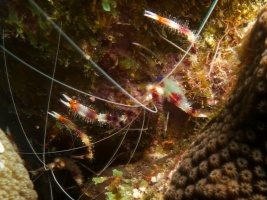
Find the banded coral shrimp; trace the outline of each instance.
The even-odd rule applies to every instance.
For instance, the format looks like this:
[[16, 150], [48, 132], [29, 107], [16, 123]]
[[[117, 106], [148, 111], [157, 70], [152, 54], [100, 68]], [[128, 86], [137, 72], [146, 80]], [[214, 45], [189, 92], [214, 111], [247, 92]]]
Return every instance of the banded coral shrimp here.
[[[21, 107], [19, 110], [20, 115], [26, 114], [29, 118], [25, 118], [22, 122], [27, 138], [32, 139], [31, 143], [35, 150], [36, 155], [41, 155], [40, 161], [41, 163], [45, 161], [45, 164], [53, 163], [54, 159], [61, 156], [72, 161], [76, 161], [82, 171], [91, 174], [84, 177], [86, 178], [97, 175], [89, 172], [88, 168], [98, 172], [108, 167], [107, 163], [111, 156], [115, 154], [116, 159], [114, 165], [117, 166], [122, 163], [124, 164], [128, 162], [130, 155], [125, 153], [127, 150], [136, 148], [135, 147], [136, 140], [142, 128], [143, 121], [142, 117], [138, 120], [133, 117], [135, 125], [134, 125], [129, 129], [138, 129], [132, 134], [128, 134], [129, 138], [121, 139], [125, 134], [118, 135], [117, 138], [112, 137], [112, 140], [106, 140], [107, 142], [99, 142], [102, 144], [99, 148], [96, 143], [93, 148], [94, 158], [93, 160], [76, 159], [75, 156], [88, 153], [84, 148], [80, 150], [74, 148], [83, 146], [79, 138], [72, 134], [70, 134], [68, 129], [59, 130], [59, 128], [55, 127], [55, 120], [50, 118], [47, 127], [48, 139], [44, 140], [44, 132], [46, 125], [44, 121], [47, 111], [47, 96], [51, 83], [51, 74], [50, 76], [50, 80], [41, 79], [35, 72], [28, 72], [32, 75], [27, 74], [27, 77], [32, 76], [31, 80], [26, 82], [29, 87], [37, 92], [32, 91], [24, 96], [22, 95], [26, 89], [22, 89], [23, 85], [15, 74], [11, 74], [13, 70], [22, 76], [25, 72], [25, 68], [19, 69], [17, 68], [12, 70], [12, 66], [15, 62], [9, 55], [6, 62], [9, 69], [9, 73], [13, 82], [11, 88], [17, 88], [17, 91], [12, 90], [15, 95], [15, 99], [19, 99], [15, 104]], [[117, 28], [120, 32], [125, 30], [129, 35], [130, 43], [139, 39], [142, 44], [146, 43], [146, 37], [132, 38], [130, 34], [132, 30], [127, 20], [125, 23], [123, 16], [120, 22], [118, 19], [114, 19], [119, 26], [128, 27], [130, 31], [120, 27], [110, 28], [106, 33], [101, 36], [102, 38], [95, 39], [89, 38], [90, 44], [78, 39], [76, 40], [83, 49], [86, 52], [103, 68], [123, 86], [127, 88], [139, 101], [143, 99], [144, 93], [140, 92], [139, 89], [135, 89], [139, 83], [148, 82], [159, 75], [162, 75], [163, 70], [161, 70], [162, 65], [158, 64], [157, 65], [153, 64], [154, 60], [149, 58], [150, 55], [145, 54], [146, 52], [142, 55], [133, 55], [129, 53], [129, 49], [126, 48], [126, 53], [123, 53], [117, 48], [123, 45], [129, 46], [129, 42], [125, 42], [125, 37], [116, 35], [118, 33], [112, 31]], [[60, 74], [56, 73], [56, 77], [54, 81], [59, 80], [70, 85], [74, 86], [82, 91], [88, 91], [99, 96], [106, 98], [111, 97], [117, 101], [126, 104], [128, 99], [122, 94], [111, 95], [114, 93], [113, 88], [107, 86], [108, 84], [105, 77], [97, 80], [100, 74], [87, 66], [86, 59], [79, 58], [81, 57], [71, 50], [73, 60], [65, 60], [59, 57], [56, 72], [63, 71]], [[53, 92], [49, 112], [55, 111], [65, 116], [70, 117], [65, 108], [59, 108], [59, 98], [63, 99], [62, 94], [66, 94], [68, 96], [85, 104], [94, 104], [95, 108], [100, 112], [103, 110], [112, 110], [112, 107], [119, 111], [112, 111], [121, 116], [129, 109], [119, 106], [115, 106], [111, 104], [103, 105], [103, 101], [94, 100], [94, 96], [89, 100], [82, 95], [68, 90], [65, 86], [61, 86], [54, 82], [53, 87]], [[35, 42], [35, 48], [29, 47], [24, 43], [27, 53], [23, 59], [23, 60], [31, 63], [35, 68], [40, 67], [41, 70], [46, 72], [50, 70], [45, 67], [40, 66], [40, 62], [45, 66], [53, 66], [56, 54], [50, 45], [54, 43], [54, 50], [60, 42], [56, 36], [54, 40], [50, 39], [49, 44], [37, 44]], [[74, 176], [67, 169], [62, 173], [55, 170], [55, 167], [51, 167], [50, 171], [48, 166], [47, 168], [52, 174], [51, 178], [55, 180], [61, 188], [59, 192], [63, 193], [64, 192], [72, 198], [77, 198], [81, 195], [74, 194], [75, 192], [79, 193], [83, 193], [75, 181], [68, 183], [64, 180], [64, 175], [68, 175], [72, 181]], [[117, 127], [102, 125], [102, 127], [95, 124], [87, 124], [74, 118], [75, 122], [81, 131], [87, 130], [85, 131], [92, 139], [92, 143], [96, 142], [110, 135], [106, 131]], [[158, 137], [157, 139], [151, 139], [151, 133], [156, 130], [150, 127], [154, 125], [157, 126], [162, 126], [162, 120], [158, 124], [150, 120], [150, 123], [145, 122], [148, 126], [150, 134], [146, 134], [145, 138], [139, 143], [141, 147], [150, 142], [157, 143]], [[152, 75], [148, 74], [143, 75], [140, 65], [143, 64], [145, 59], [149, 64], [147, 65], [156, 66], [156, 70]], [[64, 52], [60, 52], [59, 55], [64, 53], [67, 59], [71, 57], [66, 55], [70, 52], [66, 51], [71, 48], [66, 42], [62, 41], [61, 47], [59, 50], [64, 48]], [[50, 33], [45, 33], [50, 36], [51, 32], [54, 33], [53, 29], [43, 21], [37, 17], [37, 20], [40, 25], [46, 29], [50, 29]], [[42, 4], [42, 8], [46, 8], [46, 12], [55, 18], [57, 13], [53, 13], [49, 12], [49, 6], [42, 2], [38, 2], [38, 4]], [[108, 55], [101, 53], [102, 50], [98, 44], [101, 40], [101, 45], [105, 45], [108, 50]], [[5, 38], [5, 44], [6, 52], [12, 47], [12, 43], [8, 44], [8, 38]], [[80, 61], [83, 60], [80, 65], [84, 65], [83, 71], [79, 72], [77, 68], [80, 68], [74, 63]], [[32, 55], [28, 55], [35, 51], [39, 51], [41, 58], [37, 61], [33, 58], [36, 56], [36, 52]], [[38, 32], [32, 24], [30, 18], [26, 29], [32, 29]], [[64, 30], [64, 21], [62, 29], [72, 37], [77, 38], [70, 30]], [[33, 116], [40, 116], [40, 121], [36, 119], [32, 122], [28, 121]], [[174, 69], [170, 61], [168, 66], [164, 66], [167, 72], [169, 68]], [[19, 54], [15, 48], [13, 44], [12, 52], [15, 56]], [[87, 69], [87, 74], [91, 74], [90, 79], [84, 77], [84, 74]], [[122, 145], [121, 145], [115, 140], [119, 138], [124, 141]], [[118, 146], [122, 148], [121, 152], [114, 153]], [[35, 126], [34, 135], [31, 135], [33, 123]], [[30, 38], [31, 42], [34, 43], [37, 38]], [[180, 124], [188, 121], [181, 118]], [[116, 47], [119, 38], [122, 43]], [[38, 100], [34, 97], [35, 93], [39, 96]], [[84, 28], [80, 23], [80, 27], [79, 32]], [[113, 26], [112, 22], [104, 22], [103, 18], [101, 23], [111, 23]], [[73, 17], [70, 12], [66, 17]], [[116, 145], [116, 147], [110, 147], [111, 143]], [[169, 56], [175, 61], [173, 54]], [[49, 51], [45, 49], [46, 45], [49, 47]], [[157, 52], [153, 49], [157, 55], [163, 55]], [[41, 111], [41, 113], [35, 115], [34, 112], [38, 112]], [[89, 6], [93, 11], [93, 4]], [[73, 75], [71, 76], [73, 77], [65, 75], [65, 73]], [[47, 148], [43, 152], [43, 145]], [[61, 151], [68, 149], [67, 153]], [[141, 18], [144, 13], [139, 13]], [[61, 67], [64, 65], [69, 67], [67, 68]], [[138, 66], [133, 67], [132, 63]], [[77, 66], [75, 68], [71, 67], [73, 65]], [[27, 108], [31, 104], [31, 109]], [[132, 113], [135, 108], [131, 108]], [[171, 121], [175, 116], [171, 116]], [[28, 130], [26, 126], [31, 126]], [[35, 15], [39, 12], [34, 11]], [[132, 23], [140, 21], [138, 20], [132, 22]], [[166, 50], [162, 49], [160, 50], [164, 52]], [[152, 71], [151, 68], [146, 71]], [[53, 138], [53, 132], [56, 137]], [[27, 105], [24, 109], [22, 106]], [[127, 159], [121, 158], [122, 157], [127, 157]], [[60, 19], [56, 21], [60, 23]], [[69, 24], [74, 25], [70, 21]], [[21, 33], [20, 29], [17, 33]], [[87, 85], [89, 81], [91, 85]], [[154, 109], [152, 105], [150, 109]], [[156, 118], [156, 122], [160, 117]], [[124, 127], [122, 123], [120, 127]], [[134, 159], [138, 159], [137, 155]], [[83, 167], [87, 165], [87, 169]], [[56, 193], [55, 189], [52, 193]], [[95, 45], [95, 48], [90, 47]], [[184, 114], [182, 111], [180, 115]], [[126, 126], [130, 124], [129, 121]], [[36, 167], [35, 167], [35, 169], [41, 169]], [[38, 36], [37, 39], [41, 40]], [[85, 194], [81, 197], [84, 198]], [[115, 71], [112, 69], [118, 69]], [[57, 126], [60, 126], [58, 122]], [[131, 153], [133, 151], [127, 151]], [[94, 198], [100, 198], [99, 196]]]

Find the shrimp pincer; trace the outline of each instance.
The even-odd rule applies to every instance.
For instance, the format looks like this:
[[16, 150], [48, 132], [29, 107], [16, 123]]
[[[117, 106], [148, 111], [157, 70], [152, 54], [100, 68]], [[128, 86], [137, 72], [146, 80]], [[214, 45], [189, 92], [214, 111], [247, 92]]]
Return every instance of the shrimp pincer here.
[[191, 106], [179, 85], [173, 81], [169, 79], [164, 79], [160, 84], [154, 85], [149, 85], [148, 89], [151, 94], [153, 94], [146, 98], [148, 99], [152, 99], [155, 101], [162, 101], [163, 96], [166, 98], [176, 106], [190, 115], [194, 117], [207, 117], [207, 116], [198, 112], [192, 107]]
[[70, 108], [75, 112], [81, 116], [85, 118], [90, 121], [94, 121], [98, 119], [98, 115], [97, 115], [96, 111], [79, 103], [78, 101], [74, 100], [67, 96], [68, 95], [63, 94], [64, 98], [69, 102], [66, 102], [61, 99], [60, 100], [63, 104]]
[[170, 101], [175, 105], [187, 113], [194, 117], [207, 117], [207, 116], [198, 112], [192, 107], [191, 106], [183, 92], [183, 91], [179, 86], [178, 84], [173, 81], [169, 79], [165, 79], [163, 82], [164, 94], [168, 99]]

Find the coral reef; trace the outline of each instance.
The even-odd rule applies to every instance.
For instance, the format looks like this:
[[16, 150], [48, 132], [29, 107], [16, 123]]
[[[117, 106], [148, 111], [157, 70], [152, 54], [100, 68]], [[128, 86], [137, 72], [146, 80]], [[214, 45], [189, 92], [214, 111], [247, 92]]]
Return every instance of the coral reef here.
[[[165, 74], [175, 63], [180, 56], [176, 49], [166, 42], [165, 46], [161, 39], [151, 26], [155, 26], [159, 33], [184, 48], [189, 44], [176, 34], [159, 25], [150, 23], [143, 15], [144, 9], [149, 9], [165, 16], [164, 11], [176, 17], [192, 30], [196, 31], [212, 1], [208, 0], [202, 1], [176, 1], [172, 0], [167, 2], [155, 1], [126, 2], [121, 0], [113, 1], [88, 1], [82, 2], [61, 0], [63, 1], [36, 1], [58, 25], [62, 22], [62, 30], [80, 46], [84, 52], [88, 53], [97, 64], [125, 87], [131, 87], [127, 83], [136, 84], [147, 82]], [[235, 57], [229, 48], [238, 44], [242, 35], [242, 29], [250, 22], [262, 1], [255, 0], [229, 1], [219, 1], [201, 37], [198, 41], [199, 52], [198, 61], [194, 66], [177, 71], [174, 77], [185, 87], [192, 102], [203, 102], [211, 105], [213, 100], [220, 103], [225, 99], [232, 87], [234, 77], [232, 73], [235, 67], [232, 63], [231, 69], [225, 60], [235, 61]], [[6, 32], [7, 48], [24, 60], [31, 60], [31, 64], [44, 71], [49, 71], [50, 61], [54, 59], [56, 45], [58, 40], [52, 27], [26, 1], [4, 1], [1, 9], [0, 26]], [[88, 65], [87, 61], [82, 59], [71, 47], [64, 43], [58, 60], [57, 73], [68, 82], [80, 87], [83, 91], [92, 91], [96, 94], [104, 96], [103, 90], [105, 82], [98, 78], [95, 74], [100, 75]], [[155, 53], [160, 60], [153, 59], [143, 50], [134, 46], [131, 42], [138, 42]], [[32, 100], [25, 94], [22, 103], [25, 107], [24, 112], [36, 114], [29, 110]], [[73, 70], [78, 73], [73, 80], [69, 80], [65, 74]], [[19, 83], [20, 87], [14, 87], [14, 92], [19, 92], [22, 96], [27, 92], [21, 92], [24, 87]], [[46, 86], [41, 84], [36, 93], [43, 97], [41, 92]], [[217, 55], [213, 55], [216, 50], [216, 46], [220, 49]], [[208, 70], [211, 76], [207, 77]], [[146, 56], [140, 56], [140, 52]], [[21, 49], [16, 50], [19, 45]], [[42, 101], [38, 99], [36, 103]], [[213, 66], [211, 71], [210, 66]]]
[[[236, 86], [226, 105], [218, 115], [208, 123], [199, 137], [189, 148], [185, 153], [172, 177], [169, 188], [163, 197], [167, 200], [191, 199], [192, 196], [196, 199], [211, 199], [215, 200], [224, 199], [267, 199], [267, 186], [266, 182], [267, 170], [267, 162], [266, 158], [267, 152], [267, 111], [266, 107], [267, 93], [267, 7], [266, 4], [259, 14], [255, 24], [246, 37], [242, 47], [244, 50], [241, 56], [241, 65], [242, 71]], [[194, 178], [190, 178], [191, 171], [197, 168]], [[204, 156], [199, 152], [205, 152]]]
[[[196, 32], [212, 0], [198, 1], [179, 1], [175, 0], [165, 1], [150, 1], [127, 2], [120, 0], [84, 1], [80, 2], [70, 0], [52, 1], [36, 1], [55, 23], [62, 24], [62, 29], [84, 52], [89, 54], [100, 67], [138, 99], [144, 96], [144, 85], [153, 81], [156, 77], [166, 75], [183, 54], [167, 43], [163, 42], [157, 32], [186, 49], [188, 44], [181, 35], [177, 35], [163, 27], [146, 19], [143, 14], [146, 9], [156, 12], [165, 17], [170, 14], [179, 18], [183, 25]], [[198, 42], [198, 62], [191, 66], [187, 65], [173, 74], [172, 78], [180, 82], [183, 86], [189, 99], [198, 107], [217, 109], [226, 98], [234, 83], [235, 77], [231, 72], [235, 70], [233, 50], [233, 46], [238, 45], [243, 34], [240, 30], [250, 22], [262, 1], [237, 0], [231, 1], [219, 1]], [[22, 119], [26, 134], [31, 141], [36, 152], [44, 152], [41, 143], [47, 147], [45, 163], [53, 162], [57, 156], [64, 156], [68, 157], [83, 154], [80, 150], [71, 150], [65, 154], [60, 153], [52, 154], [47, 152], [69, 149], [80, 145], [78, 140], [73, 140], [68, 131], [58, 124], [44, 123], [47, 107], [47, 96], [51, 81], [41, 79], [35, 72], [28, 72], [18, 63], [8, 56], [7, 62], [10, 79], [19, 114]], [[0, 15], [0, 27], [5, 30], [5, 43], [7, 48], [37, 69], [49, 74], [56, 54], [56, 46], [59, 41], [55, 31], [35, 9], [28, 5], [28, 1], [4, 0]], [[195, 126], [200, 126], [201, 122], [190, 119], [166, 103], [163, 107], [164, 111], [152, 116], [148, 114], [148, 126], [139, 143], [137, 151], [132, 160], [136, 161], [145, 155], [163, 156], [183, 151], [183, 147], [191, 143]], [[86, 61], [81, 57], [62, 39], [56, 70], [56, 79], [97, 96], [123, 103], [130, 103], [123, 95], [118, 95], [116, 90], [108, 84], [106, 79], [93, 70]], [[233, 141], [228, 148], [224, 148], [221, 154], [211, 153], [209, 160], [201, 163], [201, 173], [206, 174], [210, 167], [214, 171], [209, 176], [210, 183], [215, 184], [218, 195], [221, 199], [228, 188], [216, 182], [227, 172], [230, 176], [237, 176], [230, 162], [227, 166], [221, 159], [228, 160], [233, 152], [238, 153], [240, 148]], [[54, 85], [50, 105], [51, 110], [59, 110], [59, 102], [60, 94], [65, 93], [80, 100], [84, 103], [91, 104], [100, 112], [104, 111], [119, 114], [124, 110], [118, 111], [118, 107], [99, 102], [68, 90], [64, 87]], [[80, 161], [87, 167], [95, 171], [104, 169], [105, 161], [110, 159], [122, 135], [118, 135], [107, 142], [98, 143], [94, 147], [95, 160], [91, 161]], [[110, 127], [106, 126], [102, 127], [92, 124], [85, 124], [82, 120], [75, 118], [77, 125], [92, 137], [93, 142], [98, 141], [110, 134]], [[127, 136], [117, 157], [113, 164], [117, 166], [128, 161], [137, 140], [137, 131]], [[153, 161], [145, 158], [150, 172], [141, 167], [142, 177], [146, 177], [148, 182], [155, 179], [159, 173], [156, 169], [160, 168], [166, 172], [174, 161], [163, 162]], [[179, 189], [178, 196], [184, 196], [189, 199], [194, 195], [194, 190], [202, 188], [191, 185], [186, 186], [187, 177], [176, 174], [181, 186], [185, 186], [185, 190]], [[224, 146], [228, 143], [228, 135], [221, 135], [218, 140], [214, 139], [206, 146], [209, 152], [213, 152]], [[197, 181], [199, 177], [199, 168], [195, 167], [191, 170], [191, 163], [188, 159], [181, 172], [188, 173], [190, 180]], [[65, 180], [66, 174], [62, 175], [54, 169], [60, 185], [64, 188], [72, 188], [68, 191], [75, 199], [73, 183]], [[247, 184], [250, 177], [246, 170], [247, 160], [240, 158], [238, 164], [243, 167], [242, 178], [247, 181], [242, 185], [243, 189], [250, 189]], [[194, 162], [203, 161], [206, 155], [206, 149], [202, 148], [193, 156]], [[157, 59], [143, 49], [133, 46], [132, 42], [138, 42], [155, 53]], [[264, 159], [259, 149], [255, 149], [253, 153], [256, 157], [257, 162]], [[132, 169], [131, 177], [140, 176], [137, 169]], [[262, 110], [266, 109], [266, 102], [262, 102], [257, 106]], [[86, 170], [85, 180], [92, 178], [92, 173]], [[133, 127], [138, 129], [141, 119], [137, 119]], [[0, 78], [0, 88], [5, 88], [3, 82], [6, 78]], [[211, 184], [207, 188], [207, 195], [213, 189]], [[263, 182], [257, 182], [257, 190], [262, 186]], [[48, 135], [44, 136], [44, 131], [46, 124]], [[223, 164], [223, 171], [215, 169]], [[264, 84], [259, 84], [259, 89], [264, 90]], [[244, 146], [243, 151], [249, 152], [248, 146]], [[62, 111], [67, 115], [73, 117], [68, 111]], [[253, 139], [254, 135], [251, 131], [248, 135]], [[43, 188], [44, 183], [40, 181], [39, 185]], [[82, 193], [76, 184], [78, 189], [77, 194]], [[5, 74], [0, 70], [0, 77]], [[257, 168], [258, 174], [262, 169]], [[208, 70], [210, 76], [206, 77]], [[232, 120], [230, 115], [227, 120]], [[144, 165], [142, 160], [139, 165]], [[230, 127], [224, 126], [225, 130]], [[156, 194], [155, 190], [150, 193]]]
[[33, 184], [29, 177], [29, 174], [24, 166], [24, 162], [17, 153], [11, 143], [6, 136], [4, 132], [0, 128], [0, 199], [7, 199], [30, 200], [34, 200], [38, 198], [36, 192], [33, 188]]

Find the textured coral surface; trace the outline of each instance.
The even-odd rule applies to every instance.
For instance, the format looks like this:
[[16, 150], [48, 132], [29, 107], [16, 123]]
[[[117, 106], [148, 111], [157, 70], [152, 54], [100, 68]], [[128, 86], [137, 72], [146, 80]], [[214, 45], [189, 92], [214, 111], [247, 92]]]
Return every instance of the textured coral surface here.
[[24, 168], [24, 163], [15, 150], [3, 131], [0, 128], [0, 186], [0, 200], [10, 200], [14, 199], [19, 200], [33, 200], [37, 199], [37, 194], [33, 188], [33, 184], [29, 177], [29, 175], [25, 167]]
[[165, 195], [165, 200], [178, 199], [241, 199], [262, 200], [267, 199], [267, 134], [266, 136], [267, 128], [267, 5], [259, 14], [256, 22], [250, 33], [247, 37], [243, 47], [245, 51], [242, 56], [242, 64], [243, 72], [241, 73], [235, 89], [230, 97], [228, 102], [218, 116], [213, 119], [207, 126], [197, 140], [195, 141], [184, 155], [172, 177], [169, 189]]

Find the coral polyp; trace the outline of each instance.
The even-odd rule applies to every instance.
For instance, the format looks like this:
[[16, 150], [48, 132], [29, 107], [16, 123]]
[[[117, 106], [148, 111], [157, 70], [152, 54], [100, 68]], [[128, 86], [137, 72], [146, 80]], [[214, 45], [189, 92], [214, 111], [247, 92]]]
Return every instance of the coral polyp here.
[[[193, 143], [189, 149], [193, 149], [197, 151], [199, 145], [204, 144], [207, 148], [206, 157], [193, 163], [193, 167], [199, 166], [200, 169], [198, 179], [176, 188], [185, 190], [188, 185], [194, 185], [197, 189], [199, 186], [199, 181], [203, 182], [202, 190], [197, 190], [192, 196], [198, 199], [236, 199], [266, 199], [266, 169], [267, 165], [263, 162], [263, 158], [267, 154], [265, 146], [267, 138], [266, 135], [266, 129], [267, 117], [266, 113], [258, 109], [258, 105], [267, 98], [267, 92], [262, 88], [267, 84], [266, 73], [267, 75], [266, 49], [267, 29], [266, 25], [267, 21], [267, 6], [266, 4], [260, 12], [252, 29], [250, 30], [242, 47], [244, 49], [241, 62], [242, 70], [231, 98], [222, 110], [204, 129], [206, 134], [197, 143]], [[190, 158], [186, 157], [179, 160], [176, 171], [180, 172], [184, 165]], [[221, 163], [216, 166], [212, 162], [216, 160], [214, 155], [222, 156]], [[222, 135], [226, 135], [229, 142], [221, 147]], [[165, 200], [176, 199], [175, 197], [170, 197], [167, 190]], [[240, 107], [240, 112], [235, 112], [233, 108]], [[228, 131], [225, 131], [221, 126], [228, 126]], [[189, 176], [189, 173], [184, 172], [182, 176]], [[233, 120], [228, 120], [230, 114]], [[210, 166], [206, 165], [210, 162]], [[212, 155], [215, 158], [211, 159]]]

